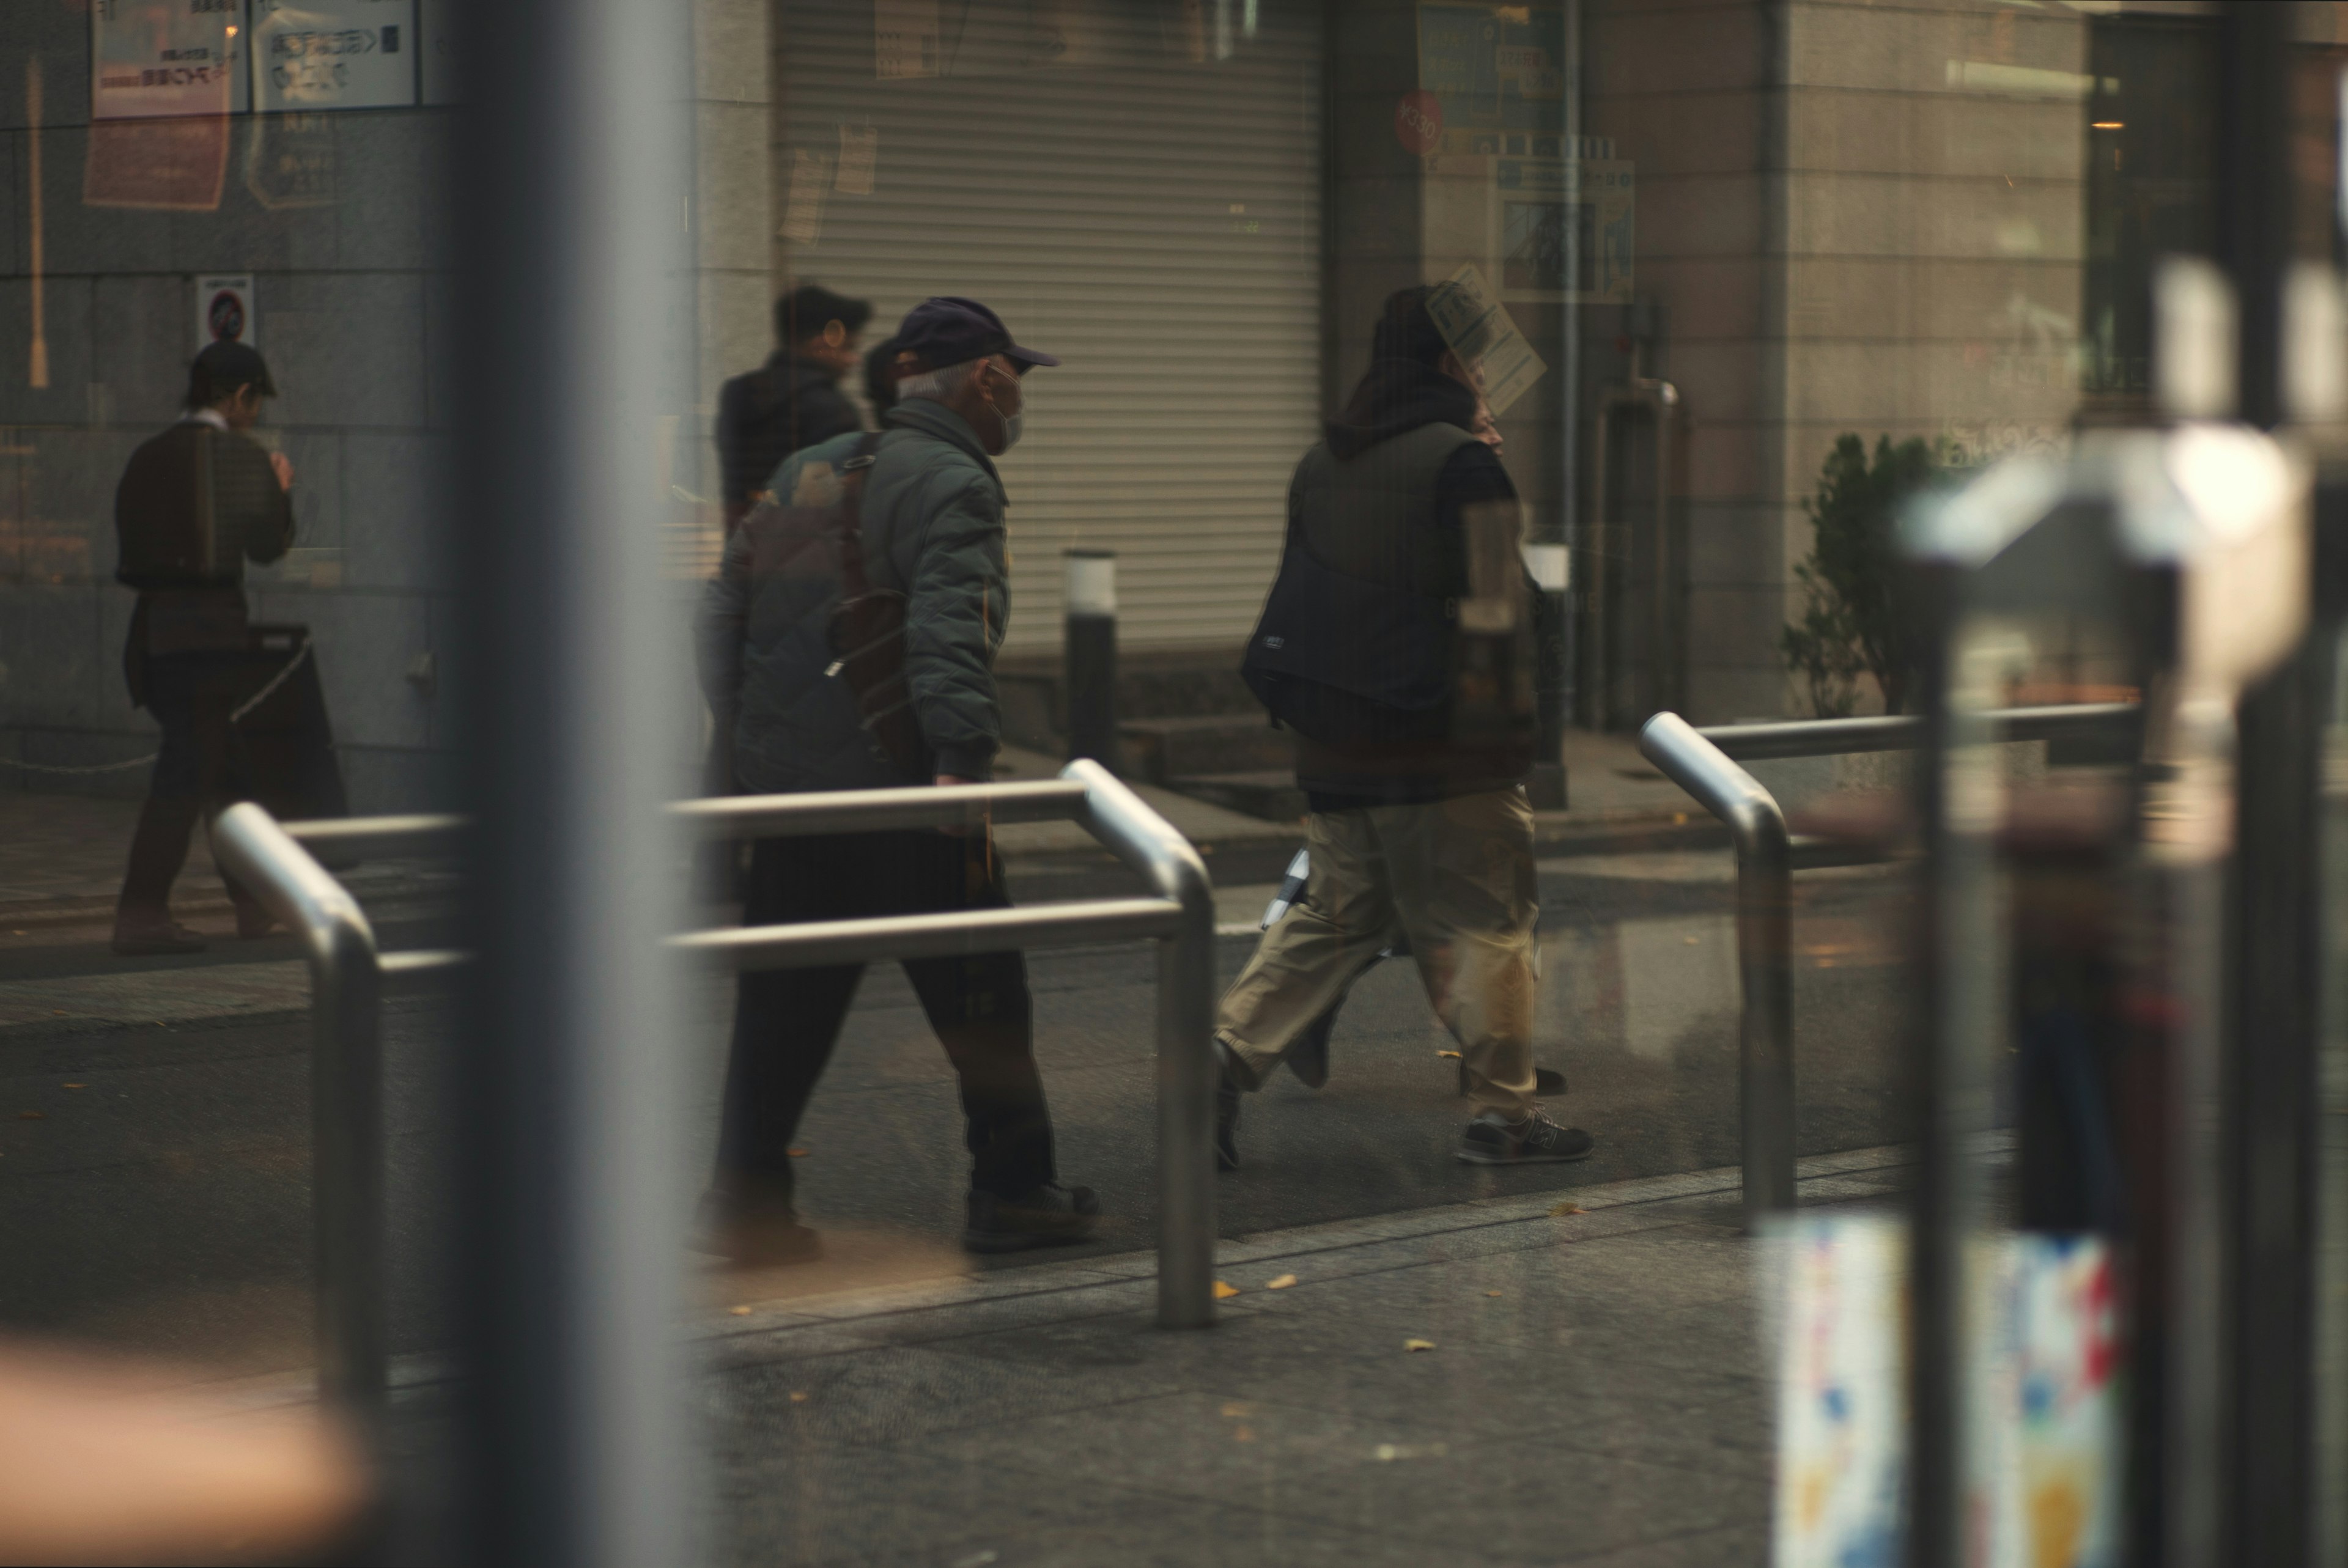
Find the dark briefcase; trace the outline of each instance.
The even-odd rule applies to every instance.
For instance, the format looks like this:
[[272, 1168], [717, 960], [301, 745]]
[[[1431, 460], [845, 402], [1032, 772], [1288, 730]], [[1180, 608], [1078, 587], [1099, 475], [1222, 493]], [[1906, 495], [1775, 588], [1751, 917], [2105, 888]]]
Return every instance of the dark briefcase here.
[[309, 630], [300, 625], [256, 624], [251, 627], [252, 696], [235, 725], [242, 744], [254, 799], [281, 822], [347, 816], [348, 805]]

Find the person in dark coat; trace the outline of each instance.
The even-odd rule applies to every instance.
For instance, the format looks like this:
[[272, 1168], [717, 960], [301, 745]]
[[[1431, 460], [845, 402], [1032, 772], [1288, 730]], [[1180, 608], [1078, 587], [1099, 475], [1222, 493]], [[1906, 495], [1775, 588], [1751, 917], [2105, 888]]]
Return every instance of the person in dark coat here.
[[[703, 689], [734, 743], [733, 770], [747, 791], [777, 793], [960, 784], [990, 778], [1003, 732], [994, 667], [1009, 613], [1004, 487], [994, 463], [1022, 435], [1025, 374], [1056, 359], [1016, 344], [995, 313], [973, 301], [941, 297], [914, 307], [900, 329], [891, 406], [878, 438], [848, 434], [795, 455], [776, 475], [777, 497], [810, 510], [836, 505], [845, 466], [873, 442], [860, 511], [861, 554], [871, 580], [905, 592], [904, 671], [922, 755], [893, 758], [878, 744], [838, 670], [827, 629], [840, 589], [833, 547], [812, 549], [785, 511], [760, 507], [728, 543], [696, 622]], [[1016, 950], [904, 960], [902, 967], [958, 1076], [971, 1169], [963, 1242], [973, 1252], [992, 1253], [1082, 1240], [1096, 1228], [1100, 1204], [1090, 1188], [1060, 1184], [1051, 1121], [1034, 1053], [1032, 1000], [1023, 953]], [[793, 1143], [801, 1117], [844, 1027], [862, 965], [742, 973], [714, 1181], [705, 1205], [704, 1247], [747, 1265], [788, 1263], [819, 1256], [821, 1244], [796, 1211]], [[1010, 897], [989, 832], [963, 835], [912, 830], [775, 839], [756, 844], [742, 916], [746, 926], [1008, 907]]]
[[[274, 388], [263, 356], [245, 343], [214, 343], [197, 355], [191, 371], [184, 418], [133, 452], [116, 497], [119, 581], [139, 592], [123, 660], [132, 704], [146, 708], [162, 728], [161, 743], [149, 793], [135, 832], [118, 907], [113, 948], [123, 955], [201, 951], [202, 940], [170, 917], [169, 897], [197, 825], [252, 790], [232, 727], [235, 708], [253, 693], [248, 610], [242, 586], [243, 563], [278, 560], [293, 542], [292, 466], [282, 453], [266, 451], [248, 435]], [[242, 938], [265, 934], [271, 918], [247, 890], [224, 874]]]
[[863, 427], [860, 414], [838, 384], [860, 365], [860, 334], [872, 313], [872, 306], [809, 282], [781, 297], [776, 303], [777, 350], [763, 368], [728, 380], [721, 390], [716, 426], [726, 528], [729, 535], [785, 458], [799, 449]]
[[1291, 487], [1283, 559], [1242, 666], [1251, 689], [1296, 737], [1296, 780], [1307, 797], [1308, 880], [1220, 1004], [1216, 1039], [1224, 1075], [1218, 1105], [1218, 1158], [1235, 1165], [1240, 1099], [1303, 1043], [1401, 929], [1437, 1015], [1459, 1045], [1458, 1089], [1474, 1109], [1457, 1153], [1468, 1163], [1550, 1163], [1587, 1158], [1594, 1140], [1542, 1111], [1531, 1047], [1538, 906], [1531, 810], [1521, 784], [1532, 762], [1535, 590], [1521, 561], [1519, 500], [1485, 419], [1479, 374], [1441, 335], [1426, 286], [1393, 294], [1375, 331], [1371, 364], [1344, 408], [1300, 462]]

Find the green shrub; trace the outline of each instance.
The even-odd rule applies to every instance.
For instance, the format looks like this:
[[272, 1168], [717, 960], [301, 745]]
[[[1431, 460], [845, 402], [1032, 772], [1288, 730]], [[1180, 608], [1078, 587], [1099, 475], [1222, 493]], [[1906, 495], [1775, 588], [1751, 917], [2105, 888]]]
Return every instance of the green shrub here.
[[1807, 600], [1803, 618], [1782, 630], [1780, 647], [1789, 671], [1806, 681], [1814, 712], [1820, 717], [1846, 716], [1853, 710], [1861, 675], [1874, 677], [1889, 713], [1904, 712], [1916, 663], [1911, 638], [1914, 626], [1899, 560], [1895, 534], [1900, 509], [1910, 496], [1940, 483], [1951, 465], [1950, 453], [1940, 444], [1914, 437], [1895, 446], [1888, 436], [1879, 437], [1871, 460], [1859, 434], [1839, 436], [1823, 466], [1816, 494], [1803, 502], [1815, 531], [1811, 552], [1794, 569]]

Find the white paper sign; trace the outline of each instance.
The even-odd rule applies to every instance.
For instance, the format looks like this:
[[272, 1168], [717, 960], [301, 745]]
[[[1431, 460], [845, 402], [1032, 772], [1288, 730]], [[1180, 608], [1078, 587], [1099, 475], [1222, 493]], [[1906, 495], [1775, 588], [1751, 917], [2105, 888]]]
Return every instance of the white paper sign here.
[[1480, 271], [1471, 263], [1461, 267], [1428, 296], [1428, 307], [1437, 328], [1460, 359], [1481, 369], [1483, 395], [1496, 415], [1505, 411], [1546, 371], [1546, 365], [1524, 338], [1499, 301], [1491, 293]]
[[257, 322], [254, 311], [254, 287], [252, 274], [200, 276], [196, 281], [196, 343], [199, 351], [215, 342], [237, 342], [257, 348]]
[[218, 115], [242, 112], [250, 103], [242, 59], [243, 0], [92, 0], [92, 118], [102, 119]]
[[410, 106], [416, 101], [417, 67], [414, 0], [252, 0], [253, 107], [264, 112]]

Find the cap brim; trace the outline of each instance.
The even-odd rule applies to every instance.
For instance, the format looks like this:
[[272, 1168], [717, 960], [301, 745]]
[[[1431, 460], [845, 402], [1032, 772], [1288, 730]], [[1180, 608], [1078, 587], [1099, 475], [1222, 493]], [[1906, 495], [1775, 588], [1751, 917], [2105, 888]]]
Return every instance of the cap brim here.
[[1059, 366], [1062, 362], [1056, 356], [1014, 344], [1001, 351], [1004, 357], [1024, 367], [1041, 366]]

